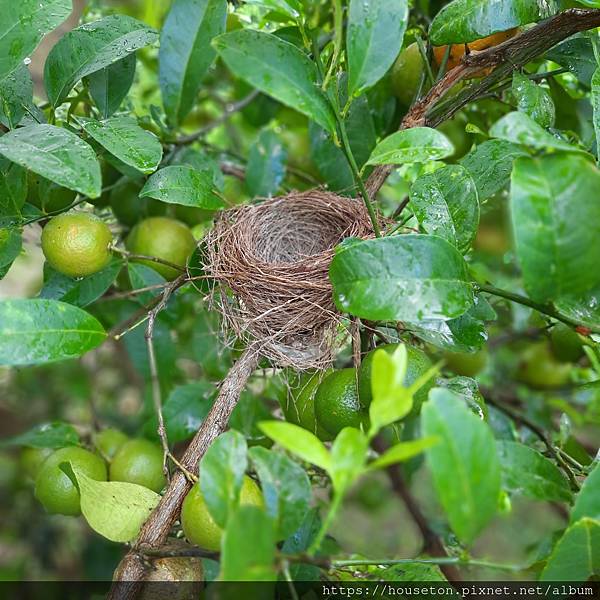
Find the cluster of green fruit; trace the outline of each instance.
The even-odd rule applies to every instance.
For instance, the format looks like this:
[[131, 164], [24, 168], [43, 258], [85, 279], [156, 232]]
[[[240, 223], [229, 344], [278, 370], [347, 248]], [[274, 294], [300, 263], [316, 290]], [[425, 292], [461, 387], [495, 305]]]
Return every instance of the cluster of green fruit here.
[[132, 483], [146, 487], [158, 493], [162, 490], [166, 482], [163, 470], [163, 453], [158, 445], [144, 439], [129, 439], [123, 432], [113, 429], [105, 429], [97, 434], [94, 439], [95, 452], [75, 445], [54, 450], [45, 448], [24, 447], [21, 457], [21, 463], [27, 474], [35, 480], [35, 495], [49, 514], [60, 514], [74, 516], [80, 515], [80, 499], [78, 490], [72, 480], [61, 468], [62, 463], [69, 463], [89, 477], [98, 481], [119, 481]]
[[[158, 201], [139, 197], [140, 185], [130, 180], [120, 181], [118, 172], [103, 167], [103, 182], [114, 186], [98, 199], [91, 201], [96, 207], [110, 206], [117, 220], [124, 226], [131, 229], [126, 240], [126, 249], [133, 254], [156, 258], [163, 261], [139, 260], [151, 267], [168, 280], [176, 278], [181, 272], [177, 267], [184, 268], [196, 245], [195, 235], [186, 223], [192, 220], [197, 223], [203, 215], [191, 214], [182, 206], [174, 209], [174, 218], [164, 215], [168, 206]], [[42, 232], [42, 249], [48, 263], [57, 271], [70, 277], [86, 277], [105, 268], [111, 259], [113, 235], [105, 222], [90, 212], [82, 211], [69, 211], [50, 218]], [[59, 186], [30, 172], [28, 180], [28, 201], [46, 214], [67, 210], [76, 198], [75, 192]]]
[[[374, 352], [370, 352], [364, 358], [359, 369], [347, 368], [328, 372], [324, 374], [317, 372], [309, 372], [296, 376], [292, 376], [289, 382], [289, 393], [280, 398], [281, 407], [287, 420], [312, 432], [323, 441], [331, 441], [344, 427], [351, 427], [367, 429], [369, 422], [368, 411], [372, 400], [371, 375]], [[406, 346], [408, 357], [405, 385], [409, 386], [432, 367], [432, 362], [422, 350], [411, 346]], [[414, 401], [417, 410], [435, 382], [430, 381], [415, 394]], [[390, 344], [378, 347], [391, 355], [396, 349], [398, 344]]]

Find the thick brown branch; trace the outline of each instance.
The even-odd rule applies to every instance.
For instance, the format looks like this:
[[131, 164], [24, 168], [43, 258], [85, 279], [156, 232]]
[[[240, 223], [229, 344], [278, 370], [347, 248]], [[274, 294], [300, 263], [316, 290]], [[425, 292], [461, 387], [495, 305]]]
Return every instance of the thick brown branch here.
[[[428, 94], [413, 106], [402, 121], [401, 129], [423, 126], [436, 126], [451, 117], [465, 105], [487, 93], [496, 84], [561, 41], [577, 33], [600, 26], [600, 9], [570, 9], [542, 22], [501, 44], [480, 52], [474, 52], [464, 56], [461, 64], [450, 71], [430, 90]], [[383, 165], [376, 168], [367, 180], [366, 186], [371, 198], [377, 193], [393, 169], [394, 165]], [[447, 92], [459, 82], [472, 77], [489, 67], [495, 70], [477, 84], [466, 88], [449, 101], [442, 102]]]
[[[145, 566], [144, 553], [151, 549], [157, 549], [165, 543], [173, 525], [179, 514], [181, 505], [191, 485], [183, 472], [177, 470], [159, 504], [142, 527], [136, 544], [121, 562], [114, 574], [114, 582], [130, 582], [126, 585], [114, 585], [109, 594], [109, 600], [133, 600], [140, 590], [145, 574]], [[250, 346], [232, 368], [223, 382], [218, 396], [212, 408], [181, 459], [182, 466], [193, 473], [197, 471], [199, 461], [216, 437], [226, 429], [231, 414], [250, 376], [257, 366], [259, 357], [255, 349]]]

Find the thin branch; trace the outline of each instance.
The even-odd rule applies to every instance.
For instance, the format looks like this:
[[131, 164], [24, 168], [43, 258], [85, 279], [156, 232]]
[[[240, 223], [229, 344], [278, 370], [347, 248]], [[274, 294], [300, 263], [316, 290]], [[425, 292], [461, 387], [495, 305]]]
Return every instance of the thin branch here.
[[164, 265], [176, 270], [180, 272], [185, 272], [186, 269], [180, 265], [160, 258], [155, 256], [132, 253], [126, 250], [113, 246], [111, 250], [123, 256], [126, 260], [131, 261], [140, 261], [142, 260]]
[[[445, 548], [437, 534], [431, 529], [428, 522], [407, 486], [399, 466], [394, 464], [389, 466], [385, 469], [394, 490], [403, 502], [418, 528], [423, 539], [423, 552], [430, 554], [437, 557], [448, 558]], [[449, 581], [459, 581], [462, 579], [453, 562], [442, 567], [444, 574]], [[373, 442], [374, 449], [381, 454], [386, 450], [385, 444], [380, 438], [376, 438]]]
[[[133, 600], [140, 590], [146, 570], [144, 555], [149, 549], [158, 549], [164, 544], [179, 513], [183, 501], [192, 484], [183, 472], [177, 471], [173, 476], [170, 483], [156, 508], [142, 527], [136, 543], [117, 568], [113, 578], [114, 582], [127, 582], [127, 585], [114, 583], [108, 596], [109, 600]], [[212, 407], [181, 459], [181, 463], [186, 470], [197, 473], [200, 459], [217, 436], [226, 429], [230, 416], [238, 401], [241, 393], [252, 373], [258, 365], [259, 355], [255, 347], [250, 346], [241, 356], [231, 369], [222, 384], [219, 394]]]
[[234, 103], [226, 105], [224, 113], [220, 117], [209, 123], [196, 132], [176, 139], [168, 142], [169, 143], [174, 143], [177, 145], [187, 145], [193, 143], [206, 134], [224, 123], [234, 114], [242, 110], [254, 101], [261, 93], [259, 90], [254, 90], [241, 100]]
[[[450, 71], [434, 86], [424, 98], [413, 105], [401, 124], [401, 129], [423, 126], [436, 126], [450, 118], [464, 106], [486, 94], [498, 83], [520, 68], [558, 43], [576, 33], [600, 27], [600, 9], [568, 9], [538, 24], [501, 44], [480, 52], [473, 52], [463, 57], [462, 63]], [[382, 165], [373, 170], [365, 185], [371, 197], [375, 196], [395, 167], [394, 165]], [[460, 92], [448, 102], [440, 103], [449, 90], [462, 80], [476, 77], [481, 71], [493, 67], [493, 72], [475, 85], [469, 86]]]

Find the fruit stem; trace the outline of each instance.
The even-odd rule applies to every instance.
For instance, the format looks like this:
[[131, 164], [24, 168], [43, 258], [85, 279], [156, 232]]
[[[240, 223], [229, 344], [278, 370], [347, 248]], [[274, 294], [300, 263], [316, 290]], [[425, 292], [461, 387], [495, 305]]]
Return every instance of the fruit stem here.
[[600, 333], [600, 327], [593, 327], [561, 314], [549, 304], [544, 304], [536, 302], [527, 297], [504, 290], [491, 285], [483, 284], [477, 284], [476, 288], [480, 291], [529, 307], [539, 312], [575, 328], [580, 327], [584, 327], [595, 333]]

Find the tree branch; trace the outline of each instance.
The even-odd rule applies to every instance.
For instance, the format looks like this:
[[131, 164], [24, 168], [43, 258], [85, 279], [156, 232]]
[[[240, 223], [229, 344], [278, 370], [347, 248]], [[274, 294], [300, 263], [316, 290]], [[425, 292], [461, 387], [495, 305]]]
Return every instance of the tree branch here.
[[[112, 579], [116, 582], [128, 582], [128, 584], [113, 585], [108, 596], [109, 600], [133, 600], [141, 589], [146, 571], [144, 557], [148, 550], [159, 548], [167, 539], [173, 525], [179, 514], [182, 503], [191, 486], [183, 471], [176, 471], [159, 504], [142, 527], [136, 543], [117, 568]], [[255, 348], [251, 346], [242, 355], [229, 372], [223, 382], [218, 396], [210, 411], [182, 457], [180, 462], [184, 468], [192, 472], [197, 472], [199, 461], [216, 437], [226, 429], [231, 414], [237, 403], [241, 393], [252, 373], [258, 365], [259, 356]]]
[[[450, 118], [465, 105], [487, 93], [491, 88], [506, 77], [561, 41], [579, 32], [592, 29], [600, 26], [600, 9], [568, 9], [540, 23], [509, 40], [486, 50], [471, 53], [463, 57], [462, 63], [450, 71], [434, 86], [424, 98], [414, 104], [403, 120], [400, 128], [405, 129], [421, 126], [436, 126]], [[395, 166], [391, 165], [383, 165], [376, 168], [369, 177], [366, 184], [368, 193], [372, 198], [378, 192]], [[451, 88], [461, 81], [476, 76], [482, 69], [494, 68], [493, 72], [478, 83], [463, 90], [448, 102], [440, 102]]]

